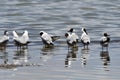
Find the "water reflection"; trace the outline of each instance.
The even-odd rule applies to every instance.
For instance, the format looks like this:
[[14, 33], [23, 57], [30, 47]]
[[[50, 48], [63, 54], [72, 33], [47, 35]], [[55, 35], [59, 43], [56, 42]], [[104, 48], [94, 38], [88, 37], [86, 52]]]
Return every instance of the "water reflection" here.
[[6, 47], [4, 47], [0, 46], [0, 50], [1, 52], [6, 51]]
[[49, 60], [50, 58], [51, 60], [52, 54], [52, 53], [47, 52], [49, 53], [45, 52], [42, 52], [44, 53], [40, 53], [42, 54], [40, 58], [41, 60], [45, 62]]
[[23, 64], [28, 62], [29, 57], [28, 54], [28, 50], [26, 49], [21, 49], [23, 50], [19, 50], [15, 51], [15, 54], [13, 59], [13, 63], [16, 65], [23, 65]]
[[100, 56], [104, 66], [106, 66], [110, 64], [110, 59], [109, 52], [107, 51], [100, 51]]
[[71, 65], [72, 61], [76, 61], [77, 56], [76, 53], [77, 55], [76, 51], [72, 50], [67, 52], [69, 53], [66, 55], [65, 62], [65, 67], [71, 67]]
[[0, 59], [1, 59], [4, 61], [0, 64], [4, 65], [8, 64], [8, 52], [4, 51], [1, 51], [0, 54]]
[[0, 64], [0, 69], [11, 69], [16, 67], [16, 65], [9, 63], [8, 54], [8, 52], [2, 50], [1, 52], [0, 50], [0, 60], [2, 60]]
[[81, 61], [83, 68], [86, 64], [87, 66], [87, 62], [88, 60], [90, 55], [89, 54], [89, 50], [87, 49], [81, 49]]
[[53, 45], [52, 47], [47, 47], [43, 46], [41, 49], [41, 51], [46, 52], [52, 51], [54, 49]]
[[50, 60], [53, 54], [52, 52], [54, 48], [55, 47], [50, 47], [48, 48], [44, 46], [43, 46], [41, 50], [43, 52], [40, 53], [41, 55], [40, 59], [43, 61], [45, 61], [45, 62], [49, 60], [49, 58]]

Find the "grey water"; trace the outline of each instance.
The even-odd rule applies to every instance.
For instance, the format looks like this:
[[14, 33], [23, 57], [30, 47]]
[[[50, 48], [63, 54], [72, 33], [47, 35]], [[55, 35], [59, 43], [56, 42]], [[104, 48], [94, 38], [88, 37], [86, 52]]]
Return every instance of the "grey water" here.
[[[10, 39], [7, 47], [5, 51], [0, 51], [0, 80], [56, 80], [119, 80], [120, 78], [120, 22], [120, 0], [0, 0], [0, 35], [2, 36], [4, 30], [9, 30]], [[79, 46], [77, 50], [72, 50], [68, 51], [68, 47], [66, 43], [66, 40], [64, 36], [65, 32], [71, 28], [74, 28], [76, 33], [80, 36], [82, 32], [80, 28], [85, 27], [90, 36], [91, 40], [91, 44], [89, 46], [89, 50], [82, 50], [83, 47], [81, 43], [78, 44]], [[12, 30], [16, 30], [21, 35], [24, 30], [28, 30], [30, 38], [31, 43], [28, 45], [28, 49], [25, 49], [19, 52], [13, 42], [12, 35]], [[39, 33], [41, 31], [45, 31], [53, 35], [62, 36], [54, 43], [55, 47], [51, 49], [45, 49], [40, 38]], [[104, 32], [106, 32], [110, 35], [111, 39], [108, 51], [102, 51], [100, 46], [99, 41]]]

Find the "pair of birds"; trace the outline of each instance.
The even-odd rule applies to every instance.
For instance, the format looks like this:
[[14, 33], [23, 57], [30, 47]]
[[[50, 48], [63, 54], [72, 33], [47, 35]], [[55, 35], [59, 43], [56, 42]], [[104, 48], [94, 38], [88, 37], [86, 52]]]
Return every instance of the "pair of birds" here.
[[[29, 44], [29, 39], [28, 32], [29, 31], [25, 30], [22, 35], [23, 36], [19, 36], [17, 32], [15, 31], [11, 32], [13, 33], [13, 38], [14, 42], [17, 47], [17, 50], [19, 46], [21, 48], [24, 46], [28, 47], [27, 46], [28, 42]], [[10, 38], [9, 39], [9, 34], [7, 30], [5, 30], [4, 33], [3, 37], [0, 38], [0, 49], [5, 49]]]
[[[75, 32], [74, 34], [74, 29], [72, 27], [66, 34], [65, 32], [66, 41], [68, 45], [68, 47], [73, 47], [71, 48], [76, 47], [77, 47], [77, 43], [79, 42], [79, 38], [77, 34]], [[88, 49], [88, 45], [90, 44], [90, 38], [85, 28], [82, 28], [81, 32], [82, 31], [83, 32], [80, 39], [84, 47], [84, 49]]]
[[28, 44], [30, 43], [29, 38], [28, 32], [29, 31], [25, 30], [22, 35], [23, 36], [19, 36], [17, 32], [15, 31], [13, 31], [13, 37], [14, 43], [17, 47], [17, 50], [20, 46], [20, 50], [22, 48], [26, 48], [24, 47], [28, 48]]
[[[77, 34], [73, 32], [75, 31], [74, 30], [72, 27], [70, 30], [65, 33], [66, 41], [68, 45], [68, 47], [76, 47], [78, 42], [79, 42], [79, 38]], [[49, 47], [54, 45], [54, 41], [58, 39], [58, 38], [53, 37], [55, 36], [50, 35], [47, 33], [43, 31], [41, 31], [40, 34], [42, 40], [46, 47]], [[81, 41], [84, 47], [84, 49], [89, 49], [88, 46], [90, 43], [90, 38], [85, 28], [82, 28], [82, 32], [83, 32], [81, 36]], [[110, 41], [109, 35], [106, 33], [105, 32], [102, 38], [101, 37], [100, 43], [102, 47], [102, 51], [105, 46], [108, 51], [108, 45]]]

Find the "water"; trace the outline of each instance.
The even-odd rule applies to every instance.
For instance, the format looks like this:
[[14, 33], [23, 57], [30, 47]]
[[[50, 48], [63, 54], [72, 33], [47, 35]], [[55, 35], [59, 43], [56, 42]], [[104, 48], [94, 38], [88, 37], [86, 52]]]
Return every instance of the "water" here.
[[[36, 80], [41, 80], [39, 79], [46, 80], [101, 80], [119, 80], [120, 78], [120, 67], [119, 56], [120, 56], [119, 52], [120, 44], [119, 42], [120, 38], [120, 33], [119, 35], [120, 30], [119, 25], [120, 27], [120, 4], [119, 6], [120, 2], [119, 0], [1, 0], [0, 3], [0, 35], [2, 35], [4, 30], [8, 30], [10, 34], [10, 40], [7, 48], [6, 51], [1, 51], [0, 54], [0, 79], [3, 80], [19, 80], [23, 79]], [[68, 51], [67, 44], [65, 43], [65, 39], [64, 34], [67, 30], [71, 28], [75, 28], [75, 32], [80, 36], [82, 32], [81, 31], [81, 27], [86, 27], [88, 32], [91, 37], [91, 41], [90, 47], [89, 45], [90, 50], [82, 50], [82, 46], [79, 42], [79, 46], [78, 50], [72, 51]], [[18, 31], [16, 32], [22, 33], [24, 30], [28, 30], [31, 42], [28, 49], [21, 51], [17, 51], [17, 50], [13, 43], [12, 38], [12, 34], [10, 33], [14, 30]], [[39, 31], [42, 31], [40, 30], [46, 31], [51, 34], [61, 36], [59, 40], [55, 42], [55, 47], [52, 49], [44, 49], [41, 40], [39, 36]], [[110, 34], [111, 40], [110, 46], [108, 52], [101, 52], [101, 48], [98, 42], [100, 38], [104, 32], [106, 32]], [[7, 65], [5, 64], [9, 64], [9, 66], [4, 66], [2, 65]]]

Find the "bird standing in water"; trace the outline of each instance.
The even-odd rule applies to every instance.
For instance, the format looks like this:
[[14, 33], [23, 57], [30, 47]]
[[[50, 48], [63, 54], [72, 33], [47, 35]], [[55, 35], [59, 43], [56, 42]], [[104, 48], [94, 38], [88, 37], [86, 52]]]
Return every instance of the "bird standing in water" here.
[[49, 47], [54, 45], [52, 39], [50, 35], [44, 31], [40, 31], [40, 36], [44, 45], [46, 46], [44, 47]]
[[40, 36], [42, 40], [42, 41], [46, 48], [52, 48], [54, 45], [54, 41], [55, 41], [61, 37], [59, 36], [54, 36], [49, 34], [44, 31], [40, 31]]
[[21, 50], [22, 46], [24, 48], [25, 45], [27, 49], [28, 47], [29, 42], [30, 44], [29, 38], [28, 31], [26, 30], [24, 31], [22, 36], [18, 36], [18, 35], [16, 31], [13, 31], [13, 38], [14, 42], [17, 47], [17, 50], [19, 46]]
[[68, 45], [68, 50], [69, 48], [69, 47], [76, 48], [77, 48], [77, 45], [79, 38], [77, 34], [73, 32], [74, 30], [72, 27], [66, 34], [65, 32], [66, 41]]
[[110, 43], [110, 38], [108, 34], [106, 33], [105, 32], [102, 38], [101, 37], [100, 43], [102, 47], [102, 52], [105, 46], [107, 51], [108, 51], [109, 41]]
[[7, 44], [9, 40], [8, 31], [6, 30], [5, 29], [4, 34], [0, 39], [0, 49], [6, 49]]
[[75, 42], [78, 42], [79, 38], [77, 34], [73, 31], [76, 31], [72, 28], [68, 31], [69, 33], [70, 31], [71, 37], [72, 35], [75, 40]]
[[82, 28], [82, 32], [83, 32], [81, 36], [81, 41], [84, 46], [84, 49], [89, 49], [88, 46], [90, 43], [90, 38], [85, 28]]

